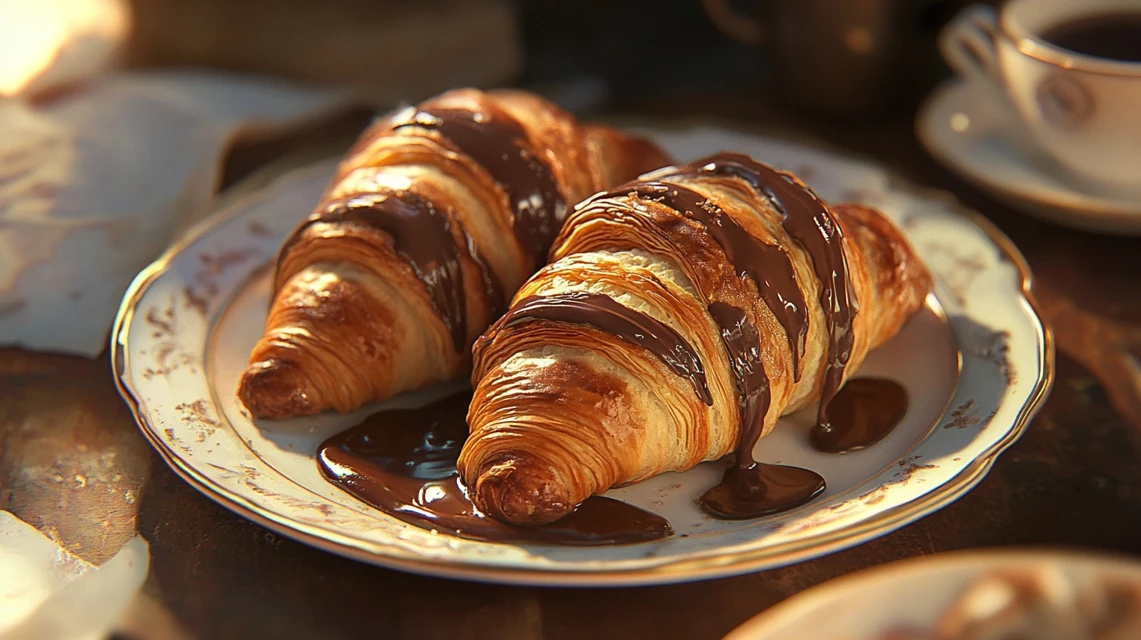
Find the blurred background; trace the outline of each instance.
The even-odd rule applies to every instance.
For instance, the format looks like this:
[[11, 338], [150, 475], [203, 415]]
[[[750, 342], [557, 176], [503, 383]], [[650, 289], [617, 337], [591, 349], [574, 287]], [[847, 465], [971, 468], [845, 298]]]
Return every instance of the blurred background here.
[[[290, 80], [352, 87], [376, 104], [413, 101], [454, 86], [522, 86], [544, 92], [580, 112], [648, 112], [675, 115], [720, 112], [727, 92], [740, 104], [743, 93], [758, 103], [825, 118], [876, 118], [907, 111], [946, 72], [935, 51], [934, 34], [966, 1], [950, 0], [634, 0], [624, 2], [532, 0], [193, 0], [9, 0], [0, 15], [6, 16], [6, 67], [44, 63], [31, 49], [60, 47], [67, 28], [80, 35], [69, 46], [74, 50], [94, 33], [112, 46], [100, 48], [88, 42], [82, 52], [53, 64], [74, 67], [78, 76], [102, 64], [132, 67], [192, 67], [257, 73]], [[18, 77], [20, 69], [0, 71]]]
[[877, 159], [910, 180], [922, 151], [914, 135], [915, 110], [932, 89], [951, 74], [937, 52], [937, 33], [968, 2], [964, 0], [630, 0], [622, 2], [522, 0], [0, 0], [0, 343], [94, 357], [104, 350], [109, 323], [130, 280], [185, 230], [208, 214], [213, 197], [262, 168], [262, 175], [343, 153], [376, 114], [458, 87], [520, 87], [548, 97], [585, 120], [602, 120], [620, 126], [678, 127], [706, 123], [846, 149]]
[[[238, 73], [237, 85], [251, 78], [299, 87], [352, 91], [348, 108], [324, 109], [315, 117], [305, 108], [280, 119], [266, 135], [227, 138], [223, 188], [286, 152], [320, 147], [331, 154], [343, 149], [375, 113], [459, 86], [526, 88], [549, 97], [584, 119], [637, 120], [718, 120], [786, 136], [808, 133], [837, 145], [862, 147], [879, 125], [909, 138], [915, 112], [923, 96], [950, 73], [936, 51], [936, 33], [960, 9], [972, 3], [961, 0], [630, 0], [624, 2], [533, 0], [39, 0], [0, 0], [0, 95], [18, 96], [33, 107], [72, 97], [108, 75], [143, 70], [195, 70], [219, 77]], [[241, 124], [245, 135], [263, 114], [233, 98], [231, 122]], [[169, 103], [202, 101], [177, 78]], [[223, 85], [210, 98], [224, 103], [236, 89]]]

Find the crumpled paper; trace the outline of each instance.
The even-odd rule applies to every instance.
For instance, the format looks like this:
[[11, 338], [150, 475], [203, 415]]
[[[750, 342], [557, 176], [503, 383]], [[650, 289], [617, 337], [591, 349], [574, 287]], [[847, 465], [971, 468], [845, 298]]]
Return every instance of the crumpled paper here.
[[71, 554], [31, 526], [7, 511], [0, 511], [0, 640], [102, 640], [114, 630], [116, 622], [141, 588], [149, 569], [149, 545], [138, 535], [126, 543], [116, 555], [98, 568]]
[[125, 290], [138, 272], [162, 253], [181, 221], [205, 208], [216, 190], [224, 154], [237, 136], [250, 133], [268, 133], [338, 112], [352, 103], [349, 93], [287, 84], [255, 76], [187, 71], [121, 72], [89, 82], [77, 91], [42, 104], [0, 98], [0, 344], [93, 357], [105, 348], [109, 328]]

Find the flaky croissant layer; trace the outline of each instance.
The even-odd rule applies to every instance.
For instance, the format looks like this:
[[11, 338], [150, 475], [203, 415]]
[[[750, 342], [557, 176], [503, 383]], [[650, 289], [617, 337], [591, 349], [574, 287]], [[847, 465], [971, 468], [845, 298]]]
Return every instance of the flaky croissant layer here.
[[828, 206], [798, 180], [741, 156], [724, 154], [684, 167], [669, 167], [584, 202], [570, 215], [551, 252], [553, 261], [521, 287], [506, 314], [474, 345], [474, 394], [468, 417], [471, 434], [459, 458], [459, 470], [477, 507], [500, 520], [523, 525], [555, 521], [591, 495], [668, 471], [682, 471], [730, 453], [752, 429], [754, 440], [770, 432], [780, 417], [834, 392], [872, 349], [891, 338], [924, 301], [932, 279], [899, 232], [878, 211], [854, 205]]
[[302, 222], [280, 250], [274, 278], [273, 299], [264, 335], [253, 349], [237, 395], [258, 418], [282, 418], [330, 410], [349, 412], [366, 403], [458, 376], [470, 364], [470, 344], [503, 310], [506, 300], [542, 263], [571, 203], [668, 162], [655, 146], [601, 126], [581, 125], [553, 104], [521, 91], [454, 90], [380, 119], [366, 131], [342, 161], [311, 217]]

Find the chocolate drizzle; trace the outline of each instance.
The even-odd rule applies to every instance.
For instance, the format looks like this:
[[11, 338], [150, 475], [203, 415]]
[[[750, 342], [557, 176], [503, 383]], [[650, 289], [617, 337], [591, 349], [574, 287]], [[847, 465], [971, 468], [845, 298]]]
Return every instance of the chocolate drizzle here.
[[735, 453], [740, 467], [753, 465], [752, 451], [762, 432], [764, 420], [771, 402], [771, 390], [760, 352], [760, 337], [755, 327], [748, 319], [743, 310], [723, 302], [714, 302], [708, 306], [710, 313], [719, 326], [722, 340], [729, 354], [729, 362], [738, 392], [738, 403], [741, 426]]
[[808, 253], [821, 286], [820, 299], [828, 327], [829, 337], [824, 381], [816, 429], [824, 431], [832, 429], [828, 414], [828, 406], [843, 382], [844, 370], [851, 355], [853, 344], [852, 324], [854, 315], [849, 292], [850, 277], [842, 243], [843, 231], [825, 204], [811, 189], [790, 173], [778, 171], [741, 154], [721, 154], [697, 162], [701, 174], [737, 177], [746, 181], [759, 193], [765, 195], [781, 215], [783, 229]]
[[497, 109], [476, 112], [456, 109], [428, 108], [408, 111], [393, 122], [394, 128], [418, 126], [437, 131], [461, 152], [482, 166], [506, 193], [513, 218], [514, 235], [536, 270], [545, 262], [549, 248], [567, 213], [567, 204], [550, 169], [529, 147], [527, 133], [518, 121], [507, 113]]
[[[821, 476], [807, 469], [755, 462], [752, 452], [762, 433], [771, 398], [770, 382], [761, 359], [759, 333], [741, 308], [715, 300], [708, 307], [727, 352], [737, 392], [740, 431], [734, 453], [735, 462], [726, 472], [721, 482], [704, 493], [699, 502], [710, 514], [727, 519], [752, 518], [787, 510], [808, 502], [824, 490], [825, 482]], [[760, 295], [784, 329], [791, 353], [795, 380], [800, 379], [800, 361], [804, 351], [808, 326], [806, 306], [790, 259], [783, 249], [757, 240], [718, 207], [696, 192], [680, 185], [652, 182], [631, 184], [597, 197], [610, 197], [631, 194], [645, 200], [657, 201], [701, 224], [720, 246], [740, 277], [751, 276]], [[675, 176], [700, 176], [702, 171], [683, 167]], [[665, 229], [665, 237], [670, 240], [671, 234]]]
[[747, 181], [757, 192], [765, 195], [782, 216], [782, 228], [808, 253], [821, 286], [820, 301], [827, 323], [829, 340], [824, 381], [816, 425], [812, 430], [811, 439], [815, 447], [824, 452], [837, 453], [862, 449], [879, 441], [897, 425], [907, 411], [907, 393], [898, 383], [882, 379], [855, 379], [844, 384], [844, 372], [852, 352], [854, 338], [852, 327], [855, 310], [850, 294], [851, 281], [843, 245], [843, 231], [828, 208], [813, 191], [791, 174], [779, 171], [739, 154], [721, 154], [698, 162], [701, 174], [731, 176]]
[[657, 182], [631, 184], [594, 197], [599, 198], [633, 194], [642, 199], [660, 202], [701, 225], [720, 246], [740, 278], [750, 277], [767, 306], [784, 329], [792, 356], [794, 379], [799, 381], [801, 374], [800, 362], [804, 352], [808, 326], [805, 303], [789, 255], [780, 247], [760, 241], [743, 229], [727, 214], [701, 194], [682, 186]]
[[824, 479], [813, 471], [796, 467], [759, 463], [753, 458], [752, 451], [761, 435], [771, 398], [770, 386], [760, 355], [760, 336], [742, 309], [720, 302], [713, 302], [708, 310], [721, 328], [721, 336], [730, 356], [729, 361], [738, 392], [740, 428], [733, 464], [726, 471], [721, 482], [705, 492], [698, 501], [705, 510], [715, 516], [727, 519], [743, 519], [763, 516], [797, 507], [811, 500], [826, 488]]
[[392, 410], [374, 414], [359, 425], [326, 440], [318, 449], [319, 467], [327, 479], [344, 490], [406, 523], [467, 538], [507, 542], [574, 545], [608, 545], [647, 542], [673, 534], [668, 522], [661, 517], [617, 500], [599, 496], [589, 498], [568, 516], [555, 523], [529, 529], [501, 523], [480, 513], [468, 498], [454, 465], [468, 432], [465, 420], [472, 393], [468, 390], [419, 409]]
[[[464, 288], [458, 249], [452, 234], [452, 222], [428, 201], [409, 191], [359, 195], [334, 202], [312, 215], [294, 231], [280, 251], [283, 256], [300, 241], [307, 230], [318, 223], [346, 223], [374, 228], [392, 237], [396, 253], [407, 261], [427, 290], [434, 309], [451, 334], [456, 352], [462, 351], [467, 345], [467, 323]], [[471, 253], [472, 257], [484, 272], [484, 280], [489, 286], [489, 297], [497, 295], [502, 300], [501, 288], [486, 266]], [[466, 231], [460, 230], [466, 238]]]
[[680, 377], [687, 379], [697, 394], [706, 405], [713, 405], [701, 359], [682, 336], [671, 327], [651, 317], [622, 305], [605, 295], [580, 292], [573, 292], [549, 296], [531, 296], [517, 302], [500, 321], [499, 328], [511, 327], [536, 319], [575, 324], [584, 324], [646, 349]]
[[841, 453], [863, 449], [880, 441], [900, 422], [906, 413], [909, 404], [906, 390], [898, 382], [881, 378], [855, 378], [848, 381], [832, 399], [828, 408], [832, 426], [831, 430], [815, 429], [811, 434], [811, 441], [815, 448], [826, 453]]
[[770, 386], [759, 352], [760, 336], [741, 308], [714, 301], [709, 307], [709, 311], [721, 329], [721, 336], [730, 356], [729, 361], [738, 392], [740, 424], [737, 444], [734, 453], [734, 463], [726, 471], [721, 482], [705, 492], [698, 501], [707, 512], [724, 519], [743, 519], [763, 516], [794, 508], [810, 501], [825, 489], [825, 481], [818, 473], [802, 468], [756, 462], [752, 452], [762, 433], [771, 398]]
[[[715, 300], [708, 307], [727, 352], [737, 392], [740, 431], [734, 452], [735, 463], [727, 470], [721, 482], [706, 492], [698, 502], [711, 514], [726, 519], [752, 518], [790, 509], [810, 501], [825, 489], [825, 481], [819, 474], [802, 468], [755, 462], [752, 452], [762, 433], [771, 398], [770, 382], [761, 359], [759, 333], [743, 309]], [[695, 191], [673, 183], [649, 182], [630, 184], [596, 196], [582, 206], [599, 199], [627, 195], [661, 203], [703, 226], [723, 250], [739, 277], [751, 277], [760, 295], [784, 329], [791, 353], [795, 379], [800, 379], [800, 363], [805, 347], [808, 325], [806, 304], [789, 257], [783, 249], [757, 240], [717, 206]], [[709, 173], [708, 167], [696, 169], [689, 167], [663, 177], [699, 177]], [[668, 241], [676, 242], [671, 228], [660, 227], [661, 236]], [[678, 245], [678, 254], [684, 260], [688, 253]], [[710, 295], [703, 291], [701, 296], [708, 300]]]

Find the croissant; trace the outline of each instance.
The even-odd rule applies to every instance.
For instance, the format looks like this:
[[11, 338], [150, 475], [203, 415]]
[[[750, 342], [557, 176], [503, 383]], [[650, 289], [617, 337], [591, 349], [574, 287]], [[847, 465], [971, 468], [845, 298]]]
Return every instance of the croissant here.
[[798, 179], [739, 154], [720, 154], [686, 166], [664, 168], [577, 205], [553, 245], [552, 262], [533, 276], [516, 294], [509, 310], [474, 344], [473, 397], [468, 416], [470, 435], [459, 456], [458, 469], [476, 507], [498, 520], [525, 526], [558, 520], [591, 495], [669, 471], [682, 471], [733, 452], [751, 458], [754, 443], [772, 430], [780, 416], [820, 400], [823, 420], [827, 403], [870, 350], [891, 338], [924, 302], [932, 279], [899, 232], [877, 210], [846, 204], [830, 207]]
[[522, 91], [453, 90], [378, 120], [361, 137], [341, 162], [313, 214], [303, 221], [280, 249], [272, 285], [273, 297], [263, 337], [255, 344], [237, 394], [255, 417], [276, 419], [334, 410], [346, 413], [366, 403], [456, 377], [469, 367], [471, 342], [504, 310], [505, 301], [542, 263], [571, 203], [670, 162], [654, 144], [599, 125], [582, 125], [555, 105]]

